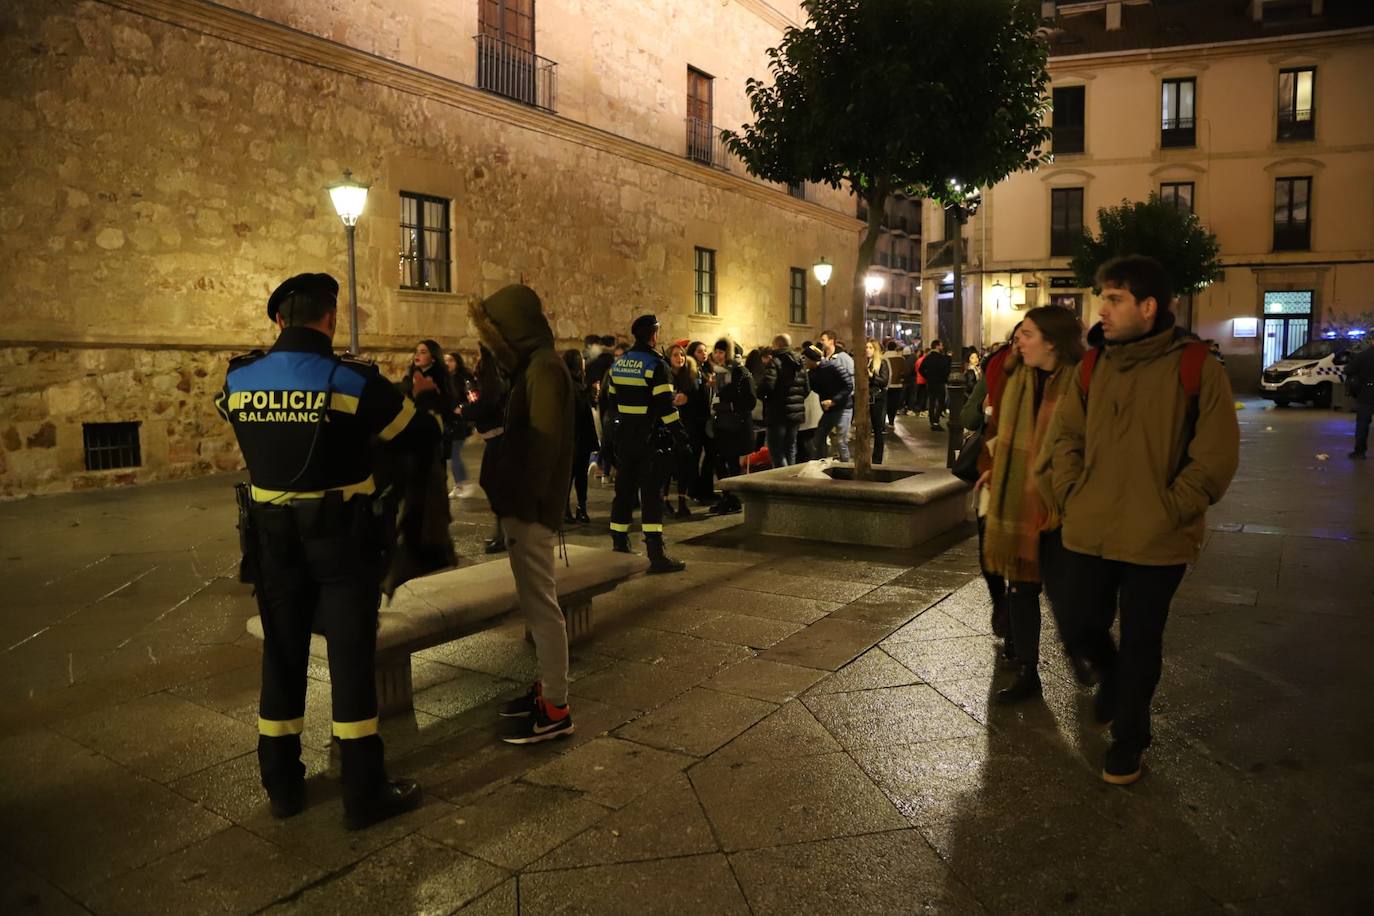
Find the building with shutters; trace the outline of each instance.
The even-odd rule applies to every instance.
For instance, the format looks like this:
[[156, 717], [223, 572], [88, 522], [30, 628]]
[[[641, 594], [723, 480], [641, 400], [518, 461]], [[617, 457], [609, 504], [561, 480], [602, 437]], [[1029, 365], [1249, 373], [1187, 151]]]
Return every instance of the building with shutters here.
[[[1322, 325], [1374, 314], [1374, 92], [1374, 4], [1359, 0], [1095, 0], [1045, 4], [1052, 84], [1053, 164], [985, 189], [982, 208], [966, 228], [967, 273], [963, 297], [968, 341], [1002, 339], [1030, 306], [1056, 304], [1078, 311], [1089, 326], [1096, 321], [1091, 292], [1072, 278], [1068, 256], [1082, 227], [1097, 231], [1096, 210], [1157, 193], [1194, 212], [1219, 241], [1224, 277], [1177, 308], [1181, 320], [1203, 337], [1219, 341], [1237, 390], [1257, 390], [1261, 368], [1320, 332]], [[924, 290], [928, 336], [938, 335], [950, 316], [954, 300], [946, 261], [937, 260], [953, 228], [931, 207], [925, 218]]]
[[[330, 271], [347, 287], [346, 238], [325, 189], [348, 169], [371, 189], [356, 231], [361, 349], [396, 372], [421, 337], [472, 353], [476, 337], [466, 318], [468, 302], [512, 282], [526, 282], [541, 295], [561, 343], [572, 345], [591, 332], [627, 334], [633, 316], [651, 310], [662, 317], [665, 338], [715, 339], [726, 332], [750, 346], [786, 329], [799, 341], [819, 331], [821, 290], [809, 268], [823, 257], [834, 265], [829, 321], [847, 324], [846, 278], [852, 275], [859, 225], [848, 193], [814, 186], [782, 187], [751, 179], [723, 149], [718, 132], [748, 120], [745, 80], [767, 75], [766, 52], [801, 15], [797, 0], [543, 0], [399, 0], [387, 3], [324, 3], [313, 0], [53, 0], [3, 5], [0, 41], [8, 76], [0, 87], [0, 146], [9, 186], [0, 210], [0, 497], [177, 477], [240, 467], [230, 432], [210, 407], [230, 354], [270, 344], [275, 334], [263, 315], [268, 292], [285, 277], [303, 271]], [[343, 296], [339, 344], [350, 333]]]

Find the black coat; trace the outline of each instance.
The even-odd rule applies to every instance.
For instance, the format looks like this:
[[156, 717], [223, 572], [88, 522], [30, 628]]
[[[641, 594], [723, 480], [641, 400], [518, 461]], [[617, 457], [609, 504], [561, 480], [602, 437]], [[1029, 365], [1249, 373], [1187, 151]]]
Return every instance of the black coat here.
[[925, 378], [927, 385], [945, 386], [948, 381], [952, 365], [951, 357], [944, 352], [932, 351], [925, 358], [921, 365], [921, 373]]
[[1374, 344], [1367, 347], [1353, 357], [1345, 368], [1345, 376], [1348, 381], [1351, 394], [1362, 404], [1374, 404]]
[[805, 420], [805, 402], [810, 390], [808, 377], [802, 365], [800, 357], [789, 349], [780, 349], [773, 352], [773, 361], [766, 370], [758, 386], [758, 394], [764, 401], [764, 420], [768, 426], [799, 425]]
[[890, 369], [886, 359], [880, 359], [879, 364], [880, 368], [877, 375], [869, 374], [869, 385], [868, 400], [870, 405], [886, 400], [886, 392], [890, 376]]
[[590, 393], [584, 385], [578, 384], [579, 380], [574, 379], [573, 396], [574, 424], [574, 455], [586, 455], [599, 449], [600, 445], [596, 430], [595, 418], [593, 412], [594, 408]]
[[844, 374], [838, 366], [832, 363], [823, 363], [808, 371], [809, 385], [822, 402], [829, 400], [833, 401], [830, 411], [840, 411], [850, 406], [852, 391], [845, 379]]
[[676, 393], [681, 393], [687, 395], [687, 402], [679, 407], [679, 414], [684, 424], [689, 428], [699, 429], [705, 424], [709, 414], [709, 394], [703, 382], [699, 371], [694, 372], [686, 364], [680, 371], [672, 372], [672, 382]]
[[[745, 455], [754, 451], [754, 438], [752, 412], [757, 400], [754, 381], [742, 362], [726, 363], [726, 373], [717, 375], [713, 412], [714, 424], [714, 437], [718, 454], [731, 455]], [[721, 420], [723, 414], [728, 416]]]

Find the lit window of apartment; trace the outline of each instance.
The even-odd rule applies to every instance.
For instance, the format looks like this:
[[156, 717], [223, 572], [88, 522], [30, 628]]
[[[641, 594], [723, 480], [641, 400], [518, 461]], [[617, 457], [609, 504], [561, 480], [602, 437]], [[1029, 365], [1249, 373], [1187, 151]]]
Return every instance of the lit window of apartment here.
[[1159, 195], [1162, 200], [1175, 204], [1181, 210], [1188, 213], [1194, 212], [1194, 182], [1170, 182], [1161, 184]]
[[695, 314], [715, 316], [717, 312], [717, 287], [715, 251], [711, 249], [695, 247]]
[[1276, 179], [1275, 192], [1273, 246], [1274, 251], [1298, 251], [1309, 250], [1311, 246], [1310, 202], [1313, 178], [1306, 176]]
[[1190, 77], [1169, 79], [1162, 81], [1161, 134], [1161, 147], [1192, 147], [1196, 145], [1196, 122], [1195, 118], [1196, 80]]
[[1313, 139], [1315, 134], [1315, 68], [1282, 69], [1279, 76], [1278, 123], [1278, 140], [1296, 140]]
[[1051, 190], [1051, 256], [1068, 256], [1072, 255], [1081, 237], [1083, 226], [1083, 202], [1084, 192], [1082, 188], [1057, 188]]
[[1056, 88], [1053, 90], [1052, 125], [1052, 149], [1055, 154], [1076, 154], [1083, 153], [1085, 148], [1085, 86]]
[[450, 200], [403, 191], [400, 196], [401, 200], [399, 268], [401, 288], [441, 292], [451, 292], [450, 218]]

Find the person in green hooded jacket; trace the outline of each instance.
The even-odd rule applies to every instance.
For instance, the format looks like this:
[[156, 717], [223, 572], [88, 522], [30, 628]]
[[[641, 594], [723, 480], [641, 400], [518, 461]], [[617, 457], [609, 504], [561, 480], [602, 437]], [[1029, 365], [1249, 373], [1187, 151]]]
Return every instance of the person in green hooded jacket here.
[[507, 704], [500, 712], [503, 717], [521, 720], [519, 731], [502, 738], [508, 743], [527, 744], [549, 740], [575, 731], [568, 703], [568, 642], [565, 622], [558, 603], [554, 571], [554, 550], [566, 503], [574, 445], [573, 383], [566, 364], [554, 349], [554, 337], [537, 295], [527, 286], [511, 284], [469, 309], [480, 338], [511, 380], [504, 431], [495, 460], [484, 461], [480, 483], [503, 529], [522, 609], [535, 646], [539, 675], [527, 694]]

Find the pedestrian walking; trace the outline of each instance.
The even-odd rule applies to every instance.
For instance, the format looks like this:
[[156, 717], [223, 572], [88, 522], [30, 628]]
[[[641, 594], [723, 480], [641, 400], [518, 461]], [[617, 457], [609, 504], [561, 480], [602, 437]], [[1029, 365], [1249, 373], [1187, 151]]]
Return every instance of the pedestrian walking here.
[[1039, 669], [1041, 625], [1040, 597], [1043, 587], [1059, 620], [1065, 615], [1059, 514], [1045, 484], [1044, 469], [1038, 463], [1050, 436], [1051, 421], [1060, 399], [1071, 395], [1075, 368], [1083, 355], [1082, 329], [1074, 313], [1057, 307], [1039, 307], [1028, 312], [1017, 330], [1017, 351], [996, 366], [1003, 376], [984, 434], [984, 447], [991, 451], [991, 467], [980, 476], [976, 489], [988, 488], [988, 499], [982, 555], [984, 569], [1006, 582], [1006, 601], [1018, 670], [1015, 682], [994, 695], [997, 703], [1014, 703], [1042, 695]]
[[[740, 459], [753, 451], [754, 435], [751, 415], [757, 399], [754, 382], [729, 339], [723, 338], [716, 343], [712, 352], [708, 384], [712, 392], [712, 410], [710, 428], [715, 454], [715, 470], [718, 478], [724, 480], [740, 474]], [[721, 498], [711, 509], [712, 514], [730, 514], [741, 511], [742, 507], [737, 497], [723, 492]]]
[[590, 391], [585, 384], [585, 362], [582, 351], [571, 349], [564, 352], [563, 357], [573, 383], [574, 441], [572, 464], [572, 477], [570, 489], [577, 499], [577, 508], [574, 513], [570, 499], [565, 509], [564, 522], [586, 524], [591, 522], [586, 509], [588, 496], [589, 470], [592, 454], [600, 448]]
[[[1051, 468], [1054, 496], [1062, 515], [1066, 581], [1071, 581], [1075, 634], [1070, 650], [1084, 654], [1102, 676], [1094, 706], [1099, 721], [1112, 723], [1112, 741], [1101, 776], [1112, 784], [1129, 784], [1140, 777], [1142, 754], [1151, 743], [1150, 704], [1161, 674], [1163, 635], [1171, 601], [1189, 563], [1196, 561], [1205, 531], [1205, 512], [1224, 495], [1238, 465], [1239, 433], [1230, 383], [1222, 367], [1207, 355], [1205, 345], [1175, 327], [1170, 283], [1159, 262], [1147, 257], [1129, 256], [1108, 261], [1098, 272], [1095, 284], [1101, 289], [1099, 323], [1088, 334], [1089, 349], [1077, 374], [1076, 390], [1059, 401]], [[1120, 647], [1113, 642], [1110, 630], [1119, 608]]]
[[709, 411], [708, 394], [701, 380], [699, 366], [683, 345], [677, 344], [669, 348], [667, 359], [675, 394], [674, 403], [678, 408], [679, 416], [688, 439], [688, 448], [680, 451], [676, 458], [674, 472], [678, 488], [677, 518], [686, 519], [692, 517], [688, 500], [699, 492], [698, 476], [700, 459]]
[[[479, 482], [490, 478], [492, 472], [491, 465], [499, 460], [505, 421], [508, 387], [497, 359], [484, 344], [479, 349], [479, 357], [461, 409], [463, 418], [472, 424], [484, 446], [479, 473]], [[494, 514], [494, 529], [484, 546], [485, 554], [495, 554], [506, 551], [506, 539], [499, 516]], [[489, 501], [492, 494], [486, 493]]]
[[926, 389], [926, 403], [931, 430], [936, 431], [942, 430], [941, 422], [947, 406], [947, 385], [951, 370], [951, 358], [945, 351], [944, 343], [938, 339], [932, 342], [930, 353], [925, 356], [918, 371], [924, 376]]
[[677, 455], [688, 450], [687, 436], [680, 419], [668, 365], [657, 352], [659, 324], [653, 314], [636, 318], [631, 329], [636, 343], [616, 360], [607, 376], [607, 394], [612, 424], [608, 437], [614, 448], [617, 471], [610, 527], [613, 550], [630, 554], [629, 533], [637, 500], [640, 508], [642, 530], [652, 573], [676, 572], [685, 569], [686, 564], [667, 555], [663, 537], [663, 490]]
[[764, 420], [767, 433], [766, 440], [773, 467], [783, 467], [797, 463], [797, 436], [805, 417], [805, 402], [810, 390], [806, 372], [799, 355], [792, 349], [790, 336], [781, 333], [774, 338], [770, 351], [771, 360], [758, 384], [758, 394], [764, 405]]
[[866, 358], [865, 363], [869, 378], [868, 400], [873, 442], [871, 459], [873, 464], [882, 464], [885, 454], [885, 417], [890, 369], [877, 340], [869, 339], [866, 344], [865, 352]]
[[568, 702], [568, 641], [564, 618], [558, 603], [554, 570], [555, 541], [566, 504], [574, 444], [573, 383], [567, 367], [554, 350], [554, 337], [536, 293], [524, 285], [510, 285], [470, 307], [470, 315], [482, 341], [511, 380], [504, 427], [494, 460], [484, 463], [482, 485], [505, 533], [509, 560], [526, 625], [535, 646], [538, 678], [527, 693], [500, 709], [503, 717], [519, 720], [518, 729], [501, 740], [514, 744], [538, 743], [572, 733], [576, 729]]
[[1345, 377], [1348, 393], [1356, 400], [1356, 416], [1354, 449], [1347, 456], [1353, 460], [1362, 460], [1366, 458], [1371, 422], [1374, 417], [1374, 345], [1367, 345], [1348, 362], [1345, 371]]
[[[311, 631], [318, 627], [327, 637], [334, 736], [339, 739], [345, 826], [354, 830], [418, 807], [421, 792], [416, 782], [388, 778], [378, 723], [374, 662], [384, 560], [373, 509], [372, 441], [379, 440], [421, 462], [436, 455], [440, 436], [438, 424], [383, 378], [371, 362], [332, 353], [337, 323], [338, 281], [326, 274], [299, 274], [279, 285], [267, 302], [267, 315], [280, 332], [270, 352], [257, 351], [232, 359], [216, 407], [233, 428], [252, 481], [240, 504], [245, 569], [254, 585], [264, 636], [257, 761], [273, 815], [282, 819], [299, 813], [305, 805], [305, 768], [300, 761]], [[413, 376], [410, 389], [422, 399], [439, 391], [432, 372]]]
[[830, 458], [829, 436], [832, 431], [841, 430], [839, 453], [841, 461], [849, 461], [847, 439], [848, 421], [852, 414], [852, 384], [847, 383], [840, 367], [836, 362], [826, 360], [821, 350], [813, 346], [804, 349], [803, 354], [808, 373], [808, 380], [814, 394], [818, 397], [821, 415], [812, 440], [812, 458]]
[[449, 457], [454, 486], [449, 494], [451, 498], [461, 498], [470, 494], [469, 476], [462, 455], [463, 447], [471, 435], [472, 427], [462, 416], [462, 407], [466, 400], [466, 394], [473, 378], [460, 353], [453, 351], [446, 351], [443, 358], [448, 371], [451, 395], [451, 408], [445, 420], [445, 452]]
[[[833, 331], [824, 331], [820, 338], [824, 363], [835, 368], [841, 387], [836, 391], [829, 373], [823, 374], [828, 395], [823, 393], [821, 404], [823, 413], [816, 435], [827, 457], [830, 453], [827, 445], [833, 433], [836, 438], [836, 451], [840, 460], [846, 462], [851, 460], [848, 439], [853, 416], [854, 364], [852, 357], [841, 347]], [[814, 388], [817, 380], [813, 376], [809, 378]]]
[[886, 352], [884, 356], [888, 366], [888, 383], [886, 391], [886, 428], [888, 432], [895, 432], [895, 419], [899, 410], [903, 405], [903, 399], [907, 382], [906, 375], [906, 360], [896, 340], [889, 340], [886, 345]]

